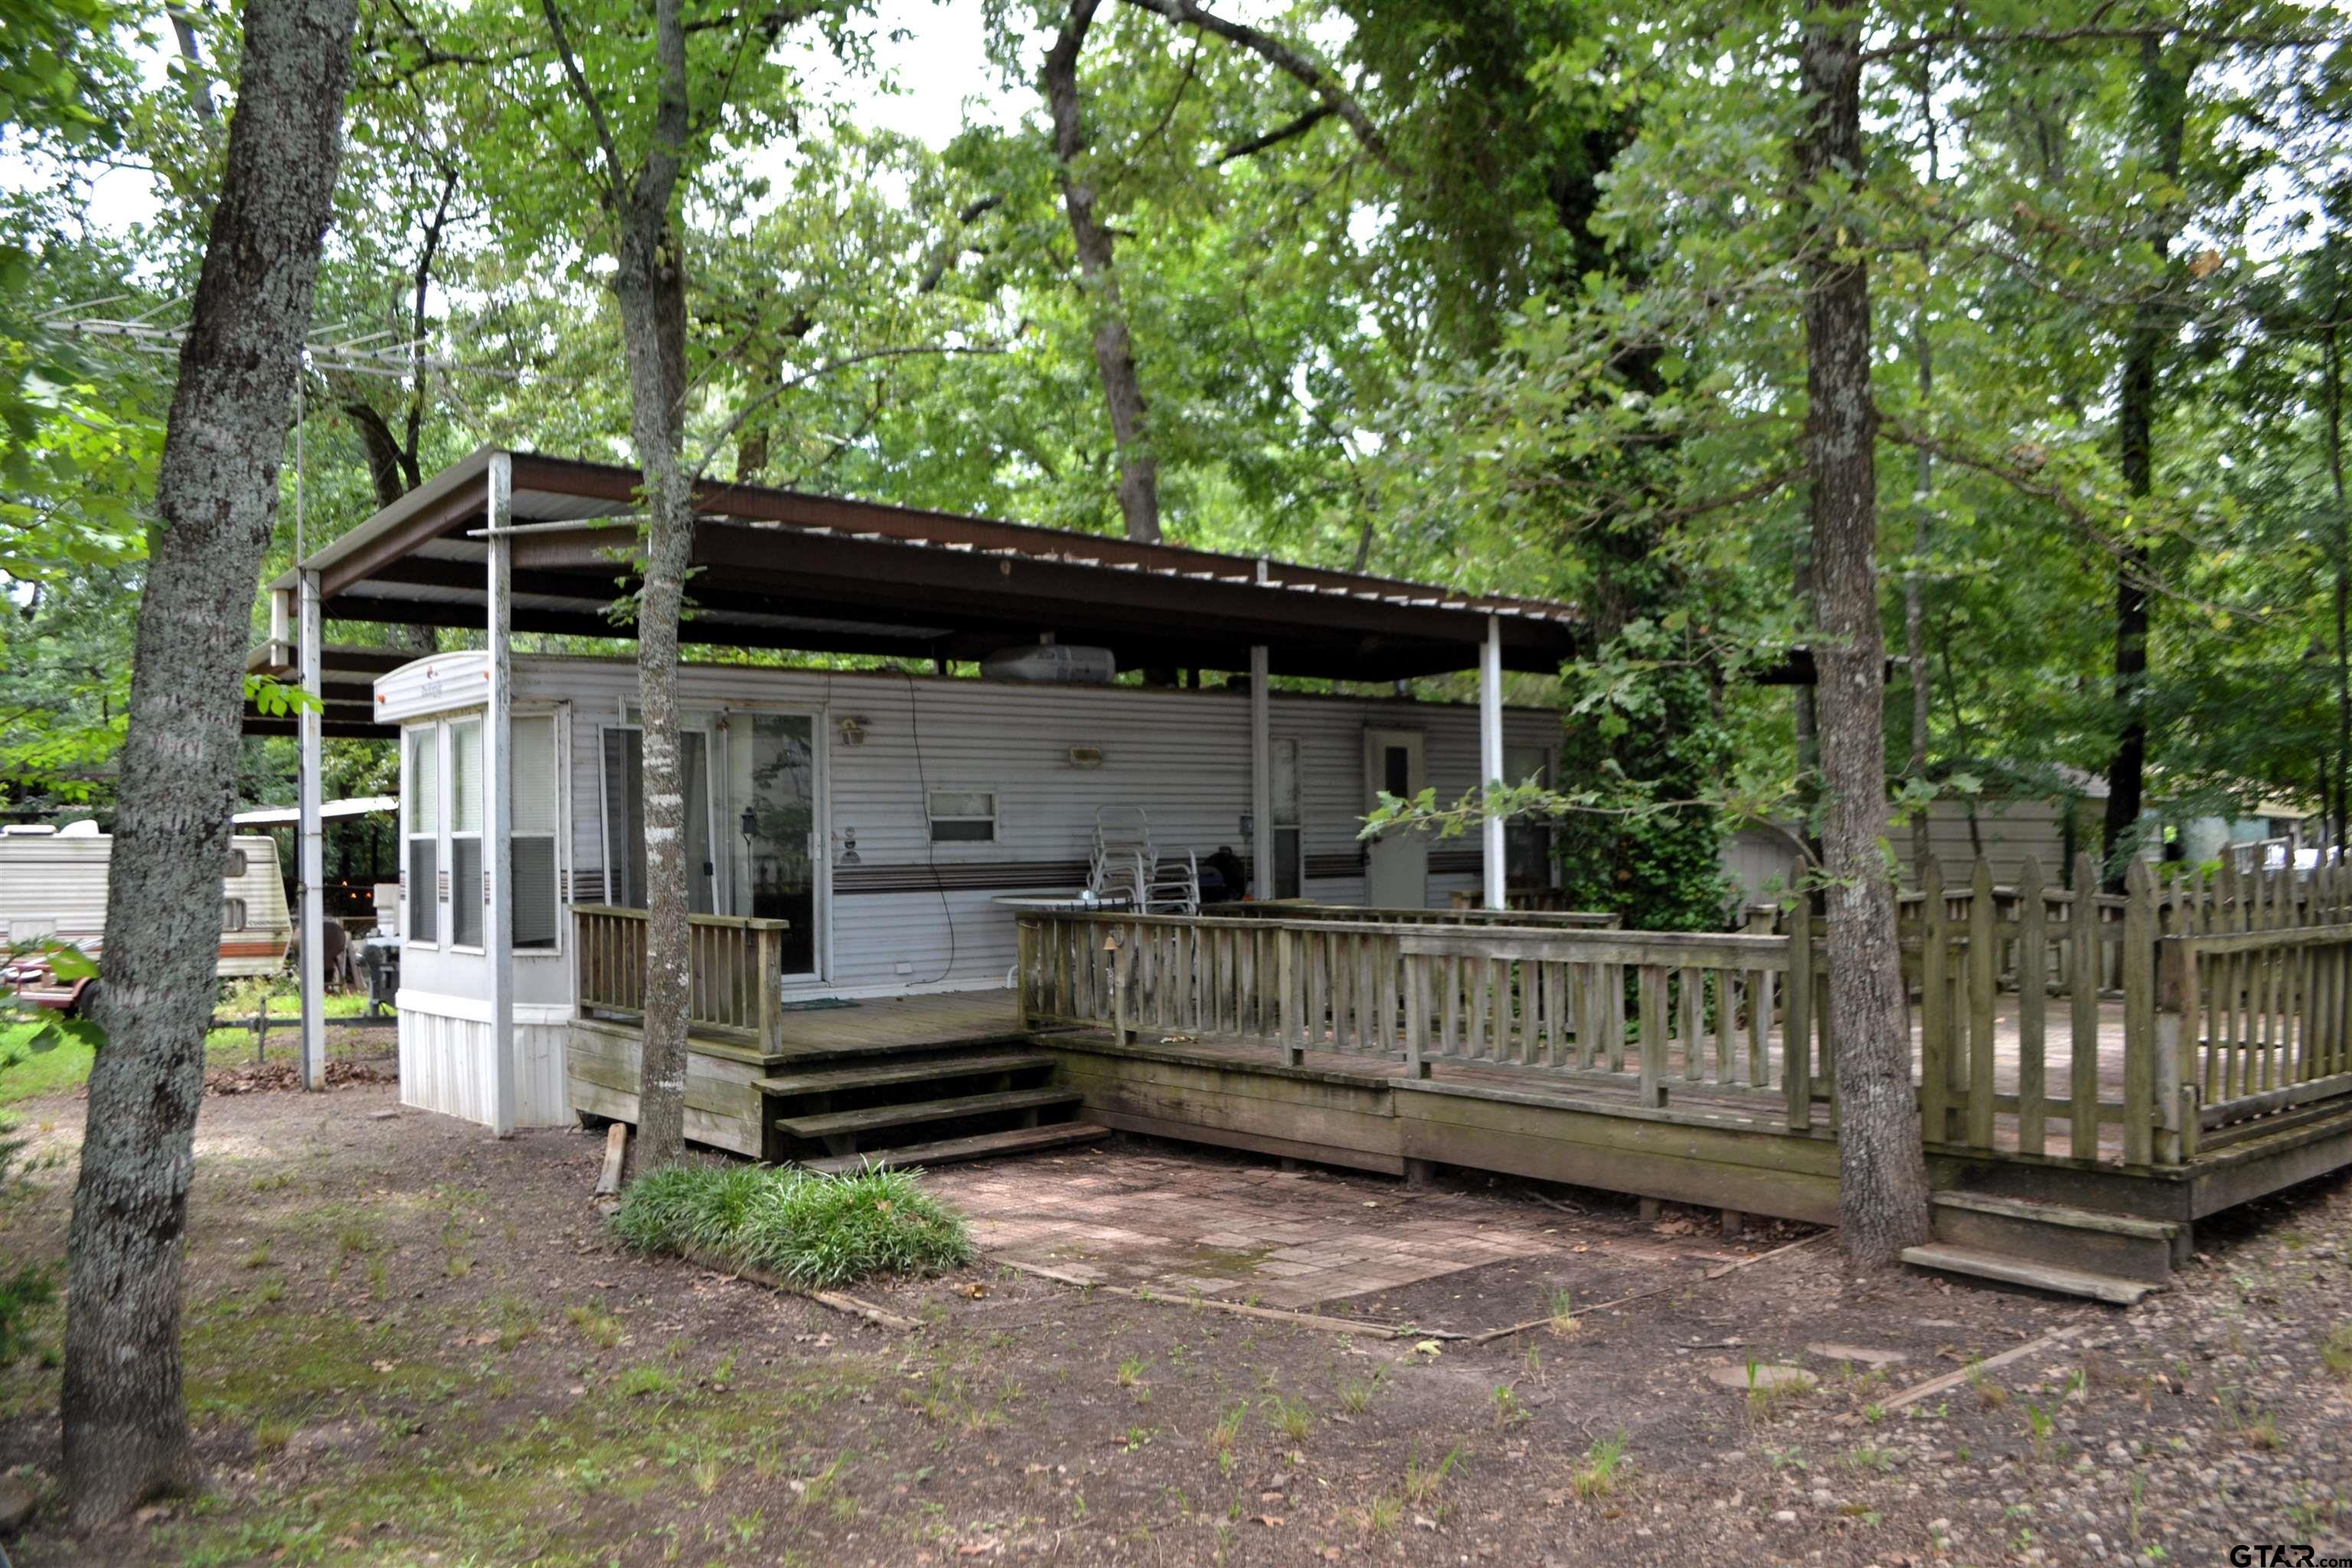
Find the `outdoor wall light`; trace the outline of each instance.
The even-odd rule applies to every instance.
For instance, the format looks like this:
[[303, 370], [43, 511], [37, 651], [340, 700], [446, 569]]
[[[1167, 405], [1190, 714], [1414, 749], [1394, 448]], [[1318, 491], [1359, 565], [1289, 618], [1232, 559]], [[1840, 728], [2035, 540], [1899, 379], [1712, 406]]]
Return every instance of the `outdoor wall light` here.
[[868, 721], [864, 715], [844, 715], [837, 721], [838, 732], [844, 744], [854, 747], [862, 745], [865, 741]]

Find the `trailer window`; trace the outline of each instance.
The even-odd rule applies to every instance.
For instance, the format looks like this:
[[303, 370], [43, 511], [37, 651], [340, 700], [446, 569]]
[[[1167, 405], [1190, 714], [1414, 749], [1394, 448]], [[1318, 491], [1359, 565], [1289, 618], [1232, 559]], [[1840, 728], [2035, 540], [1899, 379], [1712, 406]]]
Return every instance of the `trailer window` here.
[[993, 842], [997, 835], [997, 796], [993, 791], [958, 789], [930, 790], [926, 797], [930, 842]]
[[227, 879], [233, 880], [244, 878], [248, 872], [248, 861], [246, 852], [239, 848], [232, 848], [229, 853], [227, 868], [226, 875]]
[[551, 951], [557, 947], [561, 916], [558, 879], [557, 836], [560, 816], [556, 723], [553, 717], [515, 717], [510, 725], [512, 800], [509, 838], [511, 863], [512, 943], [516, 952]]
[[419, 943], [435, 944], [440, 942], [439, 774], [438, 728], [425, 723], [406, 731], [406, 764], [402, 797], [405, 816], [406, 939]]
[[451, 941], [456, 947], [478, 947], [483, 945], [487, 891], [483, 854], [483, 833], [486, 778], [483, 752], [483, 725], [478, 719], [450, 724], [451, 777], [449, 847], [452, 914]]
[[247, 929], [247, 906], [245, 900], [235, 898], [224, 899], [222, 927], [224, 933], [242, 931]]
[[[1521, 817], [1507, 821], [1505, 837], [1507, 885], [1512, 889], [1548, 889], [1553, 881], [1552, 831], [1548, 819]], [[1551, 782], [1551, 759], [1549, 748], [1507, 747], [1504, 755], [1506, 784], [1517, 784], [1530, 782], [1548, 786]]]
[[1296, 737], [1277, 737], [1273, 739], [1272, 767], [1273, 799], [1273, 895], [1283, 900], [1303, 897], [1302, 780], [1300, 763], [1300, 742]]

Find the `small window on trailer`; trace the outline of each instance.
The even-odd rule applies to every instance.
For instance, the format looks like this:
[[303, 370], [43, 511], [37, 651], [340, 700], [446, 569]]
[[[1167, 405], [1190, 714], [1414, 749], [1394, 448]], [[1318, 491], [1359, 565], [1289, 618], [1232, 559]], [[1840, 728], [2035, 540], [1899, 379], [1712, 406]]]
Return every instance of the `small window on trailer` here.
[[486, 889], [483, 836], [487, 781], [481, 720], [476, 719], [450, 723], [449, 864], [452, 914], [450, 938], [453, 947], [478, 948], [484, 944]]
[[927, 792], [926, 807], [929, 838], [932, 843], [995, 842], [999, 819], [998, 798], [995, 790], [956, 786], [931, 789]]
[[1273, 824], [1272, 842], [1274, 856], [1272, 886], [1275, 898], [1296, 899], [1303, 896], [1302, 777], [1300, 766], [1301, 742], [1297, 737], [1275, 737], [1272, 743]]
[[[1507, 820], [1505, 837], [1507, 885], [1511, 888], [1550, 889], [1556, 880], [1552, 828], [1549, 818], [1524, 816]], [[1504, 749], [1505, 784], [1515, 785], [1530, 782], [1549, 788], [1552, 782], [1552, 753], [1550, 748], [1512, 745]]]
[[556, 951], [562, 921], [558, 847], [561, 813], [556, 719], [552, 716], [515, 716], [510, 724], [512, 805], [509, 838], [512, 883], [512, 946], [517, 952], [551, 952]]
[[241, 931], [247, 929], [248, 918], [247, 901], [240, 898], [226, 898], [223, 902], [222, 931], [226, 933]]
[[439, 725], [427, 722], [406, 730], [402, 801], [404, 816], [406, 940], [419, 944], [435, 945], [440, 942], [439, 769]]

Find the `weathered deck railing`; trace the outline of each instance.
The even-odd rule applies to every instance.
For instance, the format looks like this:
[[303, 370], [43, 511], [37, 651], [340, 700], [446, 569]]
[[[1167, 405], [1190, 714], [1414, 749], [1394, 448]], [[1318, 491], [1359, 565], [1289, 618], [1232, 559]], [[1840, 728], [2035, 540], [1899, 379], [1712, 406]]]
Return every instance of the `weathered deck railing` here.
[[[1555, 932], [1497, 929], [1415, 929], [1402, 937], [1403, 1050], [1409, 1074], [1424, 1077], [1437, 1061], [1518, 1068], [1558, 1075], [1627, 1075], [1630, 1057], [1641, 1104], [1662, 1107], [1673, 1079], [1721, 1091], [1771, 1091], [1774, 994], [1790, 973], [1796, 942], [1774, 936], [1604, 931]], [[1783, 1023], [1778, 1040], [1790, 1126], [1803, 1128], [1811, 1121], [1811, 1075], [1805, 1059], [1811, 994], [1793, 986], [1781, 997]]]
[[[1783, 931], [1720, 935], [1634, 932], [1479, 920], [1384, 920], [1388, 911], [1276, 910], [1191, 918], [1096, 911], [1024, 916], [1017, 965], [1022, 1011], [1032, 1022], [1268, 1047], [1294, 1064], [1312, 1051], [1381, 1057], [1419, 1076], [1450, 1065], [1631, 1089], [1641, 1104], [1662, 1106], [1675, 1090], [1771, 1100], [1788, 1130], [1811, 1130], [1821, 1104], [1836, 1124], [1835, 1030], [1820, 921], [1790, 919]], [[2079, 898], [2025, 865], [2013, 887], [1996, 890], [1981, 860], [1966, 887], [1948, 889], [1932, 864], [1897, 927], [1912, 997], [1923, 1136], [1939, 1147], [2136, 1165], [2177, 1164], [2206, 1149], [2352, 1104], [2352, 876], [2332, 868], [2298, 880], [2284, 871], [2157, 883], [2147, 865], [2133, 868], [2127, 895]], [[2076, 887], [2095, 886], [2095, 867], [2078, 862]]]
[[[1253, 915], [1196, 918], [1071, 911], [1023, 916], [1016, 971], [1023, 1016], [1032, 1024], [1089, 1026], [1270, 1047], [1296, 1064], [1308, 1049], [1402, 1059], [1415, 1075], [1442, 1060], [1638, 1085], [1643, 1103], [1663, 1104], [1670, 1079], [1728, 1091], [1771, 1094], [1772, 1063], [1811, 1039], [1810, 988], [1780, 989], [1802, 939], [1628, 932], [1441, 921], [1423, 925]], [[1793, 1126], [1808, 1125], [1815, 1084], [1801, 1061], [1788, 1110]]]
[[1391, 925], [1479, 926], [1495, 925], [1538, 929], [1607, 930], [1620, 927], [1620, 916], [1611, 911], [1380, 908], [1328, 904], [1295, 900], [1238, 902], [1219, 907], [1218, 912], [1242, 918], [1335, 921]]
[[[699, 914], [688, 916], [691, 973], [689, 1027], [696, 1032], [740, 1037], [772, 1052], [781, 1031], [783, 939], [790, 922], [774, 920]], [[576, 1003], [582, 1013], [641, 1018], [645, 1007], [646, 911], [604, 905], [574, 905]]]
[[2159, 912], [2164, 934], [2158, 973], [2159, 1033], [2169, 1037], [2167, 1063], [2183, 1105], [2182, 1131], [2189, 1152], [2267, 1132], [2280, 1114], [2352, 1094], [2352, 880], [2344, 868], [2329, 866], [2300, 878], [2283, 867], [2242, 873], [2226, 859], [2220, 877], [2171, 889]]

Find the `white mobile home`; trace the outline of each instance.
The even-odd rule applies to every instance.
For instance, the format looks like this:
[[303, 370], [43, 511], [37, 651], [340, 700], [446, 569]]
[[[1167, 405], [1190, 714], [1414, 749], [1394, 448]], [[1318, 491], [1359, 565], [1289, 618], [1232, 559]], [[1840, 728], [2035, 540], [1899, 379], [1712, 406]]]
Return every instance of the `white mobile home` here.
[[[689, 901], [696, 913], [788, 921], [781, 943], [786, 1001], [1002, 988], [1014, 955], [1014, 917], [1001, 897], [1081, 888], [1098, 814], [1141, 812], [1155, 842], [1171, 849], [1254, 857], [1250, 705], [1244, 689], [1024, 685], [1008, 681], [703, 664], [681, 671], [688, 767]], [[568, 1121], [562, 1058], [576, 986], [566, 905], [642, 906], [645, 879], [633, 663], [620, 659], [521, 657], [512, 660], [514, 994], [520, 1125]], [[481, 1121], [487, 1105], [482, 820], [486, 653], [425, 658], [378, 679], [379, 716], [403, 737], [402, 1080], [409, 1102]], [[1478, 841], [1404, 835], [1363, 843], [1357, 830], [1378, 789], [1399, 782], [1453, 799], [1476, 784], [1478, 713], [1466, 706], [1274, 692], [1269, 704], [1276, 897], [1419, 908], [1482, 889]], [[1554, 711], [1506, 710], [1506, 777], [1549, 774], [1559, 727]], [[1521, 839], [1521, 878], [1549, 875], [1541, 846]]]
[[[1120, 813], [1163, 851], [1234, 851], [1253, 896], [1422, 908], [1463, 892], [1501, 907], [1510, 862], [1543, 867], [1539, 847], [1490, 822], [1475, 837], [1357, 838], [1375, 791], [1458, 793], [1549, 768], [1557, 715], [1504, 712], [1504, 670], [1553, 671], [1578, 646], [1570, 608], [1286, 563], [747, 487], [709, 485], [698, 493], [689, 646], [901, 656], [929, 664], [934, 674], [855, 674], [738, 663], [686, 668], [692, 900], [707, 939], [759, 973], [764, 1005], [1003, 989], [1014, 957], [1015, 924], [1002, 898], [1077, 889], [1103, 814]], [[482, 450], [313, 555], [272, 586], [272, 639], [256, 667], [298, 672], [326, 701], [303, 718], [306, 868], [315, 852], [316, 743], [322, 733], [399, 733], [403, 750], [403, 1094], [411, 1101], [505, 1128], [566, 1118], [583, 1092], [563, 1080], [583, 1010], [626, 1014], [642, 931], [644, 859], [634, 663], [518, 652], [517, 632], [605, 638], [629, 631], [607, 616], [634, 534], [635, 473], [529, 454]], [[323, 636], [333, 620], [478, 628], [488, 647], [391, 665], [379, 648], [345, 661]], [[1273, 678], [1299, 676], [1370, 686], [1476, 668], [1477, 707], [1277, 691]], [[1111, 670], [1165, 672], [1153, 685], [1112, 684]]]

